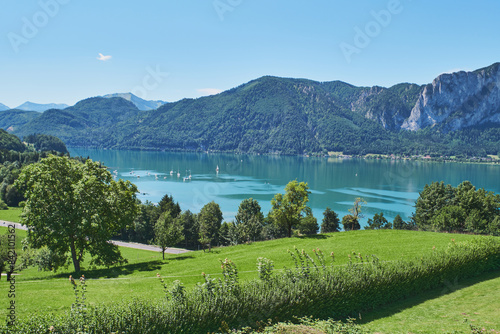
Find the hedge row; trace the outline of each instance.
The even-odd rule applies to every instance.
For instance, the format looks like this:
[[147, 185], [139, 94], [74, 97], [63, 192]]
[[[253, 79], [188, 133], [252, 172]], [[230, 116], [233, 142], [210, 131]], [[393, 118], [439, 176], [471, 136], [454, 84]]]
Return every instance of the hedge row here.
[[[37, 316], [20, 323], [14, 328], [3, 327], [3, 332], [42, 333], [203, 333], [218, 331], [225, 328], [257, 327], [262, 322], [271, 319], [275, 321], [288, 321], [298, 317], [310, 316], [324, 319], [328, 318], [343, 319], [427, 290], [445, 286], [489, 271], [500, 269], [500, 239], [492, 237], [481, 237], [465, 242], [452, 242], [445, 251], [437, 251], [412, 261], [402, 260], [383, 263], [373, 256], [365, 257], [360, 254], [352, 254], [348, 265], [338, 266], [327, 263], [322, 252], [316, 249], [312, 256], [303, 251], [294, 250], [290, 252], [297, 266], [279, 272], [274, 270], [269, 260], [259, 259], [261, 279], [240, 283], [235, 265], [229, 260], [222, 262], [223, 278], [218, 280], [205, 276], [205, 284], [200, 284], [190, 291], [185, 291], [180, 281], [165, 287], [166, 297], [160, 301], [136, 300], [132, 302], [102, 305], [87, 310], [80, 296], [71, 312], [63, 316]], [[77, 282], [75, 292], [80, 288]]]

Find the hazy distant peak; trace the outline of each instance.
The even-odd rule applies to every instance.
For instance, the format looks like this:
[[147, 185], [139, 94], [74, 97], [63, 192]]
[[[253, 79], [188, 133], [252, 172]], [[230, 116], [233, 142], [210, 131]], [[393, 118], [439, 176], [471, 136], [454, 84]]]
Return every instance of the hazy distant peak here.
[[130, 93], [119, 93], [109, 94], [102, 96], [105, 98], [120, 97], [135, 104], [138, 109], [142, 111], [153, 110], [159, 108], [159, 107], [167, 102], [159, 100], [154, 101], [152, 100], [144, 100], [129, 92]]
[[1, 103], [0, 104], [0, 111], [1, 111], [7, 110], [12, 109], [7, 106]]
[[33, 103], [28, 101], [15, 108], [16, 109], [27, 111], [32, 111], [43, 112], [50, 109], [64, 109], [68, 107], [70, 107], [66, 104], [57, 104], [53, 103], [45, 104], [41, 104]]

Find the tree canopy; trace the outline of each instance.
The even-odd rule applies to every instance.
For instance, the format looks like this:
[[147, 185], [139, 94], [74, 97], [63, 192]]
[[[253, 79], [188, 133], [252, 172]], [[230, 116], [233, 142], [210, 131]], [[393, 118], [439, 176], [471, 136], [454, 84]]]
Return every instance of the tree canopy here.
[[254, 241], [259, 239], [262, 232], [263, 225], [264, 221], [264, 216], [261, 211], [261, 207], [258, 202], [252, 198], [241, 201], [238, 211], [235, 217], [236, 225], [241, 225], [242, 236], [244, 240], [250, 241]]
[[365, 229], [390, 229], [393, 227], [392, 223], [388, 222], [388, 220], [383, 216], [383, 212], [379, 213], [376, 213], [373, 218], [368, 219], [367, 224], [367, 226], [365, 226]]
[[207, 245], [209, 246], [209, 250], [211, 250], [212, 244], [217, 243], [219, 236], [219, 232], [223, 218], [222, 213], [218, 204], [212, 201], [203, 207], [198, 215], [199, 233], [199, 240], [203, 247]]
[[336, 213], [328, 207], [327, 207], [323, 214], [324, 216], [321, 226], [321, 233], [339, 232], [340, 228], [340, 221], [338, 217], [337, 213]]
[[37, 151], [54, 151], [66, 154], [68, 153], [66, 146], [62, 140], [57, 137], [51, 135], [39, 134], [29, 135], [24, 137], [23, 140], [27, 143], [32, 144]]
[[309, 192], [307, 183], [299, 182], [296, 180], [289, 182], [286, 186], [284, 195], [280, 193], [276, 194], [271, 201], [272, 207], [270, 214], [273, 219], [274, 219], [275, 223], [286, 228], [288, 232], [288, 237], [292, 237], [292, 228], [296, 228], [300, 223], [303, 216], [307, 214], [307, 205]]
[[92, 257], [91, 264], [110, 265], [124, 261], [117, 247], [108, 240], [133, 222], [138, 212], [138, 205], [136, 199], [137, 187], [128, 181], [119, 180], [115, 181], [109, 171], [98, 163], [88, 160], [84, 163], [65, 157], [59, 157], [51, 155], [37, 163], [24, 167], [15, 185], [26, 198], [26, 200], [20, 222], [28, 227], [28, 237], [31, 245], [36, 248], [46, 246], [51, 251], [65, 258], [69, 252], [76, 272], [80, 271], [80, 265], [87, 252]]
[[156, 245], [160, 246], [162, 250], [162, 256], [165, 260], [165, 251], [168, 247], [172, 247], [184, 240], [182, 219], [178, 218], [172, 218], [170, 211], [161, 214], [154, 226], [154, 232], [155, 236], [154, 240]]
[[487, 191], [482, 188], [477, 190], [469, 181], [465, 181], [456, 187], [450, 185], [443, 182], [434, 182], [425, 186], [415, 204], [415, 212], [412, 218], [415, 225], [419, 228], [425, 230], [468, 232], [486, 234], [497, 234], [500, 232], [495, 227], [500, 216], [500, 195]]

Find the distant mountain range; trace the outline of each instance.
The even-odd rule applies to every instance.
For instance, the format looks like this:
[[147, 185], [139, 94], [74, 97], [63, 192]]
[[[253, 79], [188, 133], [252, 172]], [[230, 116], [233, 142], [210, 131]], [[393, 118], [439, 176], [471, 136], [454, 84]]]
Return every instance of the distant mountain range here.
[[11, 110], [0, 112], [0, 127], [22, 136], [34, 133], [44, 133], [60, 137], [67, 145], [104, 148], [166, 150], [207, 150], [237, 152], [290, 154], [322, 153], [333, 151], [356, 154], [375, 153], [470, 155], [497, 154], [500, 150], [500, 62], [472, 72], [460, 72], [439, 75], [432, 83], [425, 85], [402, 83], [389, 88], [379, 87], [357, 87], [340, 81], [320, 82], [309, 80], [265, 76], [219, 94], [195, 99], [186, 99], [161, 105], [157, 109], [141, 111], [145, 106], [138, 107], [138, 98], [130, 94], [85, 99], [64, 110], [51, 109], [40, 114], [26, 113]]
[[0, 111], [9, 110], [10, 108], [5, 105], [1, 103], [0, 104]]
[[68, 105], [66, 104], [58, 104], [54, 103], [44, 104], [40, 104], [34, 103], [27, 101], [21, 105], [15, 108], [15, 109], [27, 111], [32, 111], [43, 112], [50, 109], [64, 109], [68, 107]]
[[[139, 110], [143, 111], [156, 109], [167, 102], [159, 100], [155, 101], [142, 99], [131, 93], [117, 93], [113, 94], [109, 94], [102, 96], [106, 98], [116, 97], [120, 97], [133, 103], [134, 103]], [[65, 109], [69, 107], [67, 104], [57, 104], [53, 103], [45, 104], [41, 104], [33, 103], [28, 101], [13, 109], [21, 110], [26, 111], [32, 111], [43, 112], [50, 109]], [[11, 110], [9, 107], [1, 103], [0, 104], [0, 111]]]
[[109, 98], [116, 97], [120, 97], [135, 104], [138, 109], [142, 111], [151, 110], [159, 108], [159, 107], [167, 102], [159, 100], [155, 101], [142, 99], [131, 93], [114, 93], [116, 94], [111, 94], [105, 95], [102, 97]]

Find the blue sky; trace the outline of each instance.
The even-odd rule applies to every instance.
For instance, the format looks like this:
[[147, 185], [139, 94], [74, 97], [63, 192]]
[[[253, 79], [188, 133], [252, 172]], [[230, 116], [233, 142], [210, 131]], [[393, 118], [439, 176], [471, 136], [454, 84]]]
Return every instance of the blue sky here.
[[319, 0], [307, 1], [285, 0], [154, 0], [133, 1], [101, 0], [24, 0], [20, 1], [0, 0], [0, 102], [14, 108], [27, 100], [39, 103], [65, 103], [71, 105], [84, 98], [118, 92], [132, 92], [146, 99], [171, 101], [202, 96], [231, 88], [264, 75], [307, 78], [320, 81], [342, 80], [360, 86], [382, 85], [387, 87], [400, 82], [429, 83], [440, 73], [458, 70], [473, 70], [500, 61], [500, 46], [498, 34], [500, 30], [500, 0], [471, 1], [389, 0]]

